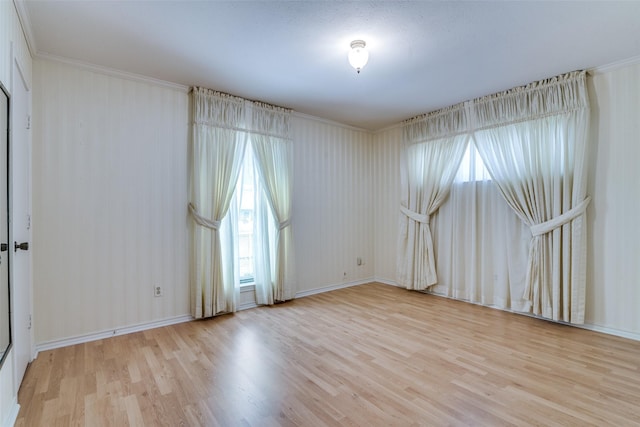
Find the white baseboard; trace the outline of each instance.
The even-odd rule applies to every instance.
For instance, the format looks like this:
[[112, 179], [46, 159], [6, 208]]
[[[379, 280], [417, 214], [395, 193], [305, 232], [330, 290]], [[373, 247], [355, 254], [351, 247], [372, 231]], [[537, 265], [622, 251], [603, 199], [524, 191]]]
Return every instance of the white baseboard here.
[[126, 326], [109, 330], [59, 339], [36, 344], [34, 359], [39, 352], [72, 345], [84, 343], [111, 337], [123, 335], [170, 325], [187, 322], [193, 320], [192, 315], [183, 315], [165, 319]]
[[640, 341], [640, 333], [633, 332], [610, 328], [592, 324], [585, 324], [581, 325], [567, 324], [567, 325], [602, 333], [629, 339], [637, 341]]
[[[626, 331], [593, 324], [586, 323], [581, 325], [558, 321], [556, 322], [552, 320], [536, 316], [529, 313], [520, 312], [482, 304], [455, 298], [426, 291], [428, 292], [424, 292], [430, 295], [451, 299], [464, 302], [509, 312], [516, 314], [523, 315], [565, 325], [602, 333], [638, 341], [640, 341], [640, 333], [636, 332]], [[384, 279], [376, 278], [375, 282], [393, 286], [401, 287], [395, 282]]]
[[377, 277], [375, 278], [374, 279], [374, 283], [375, 282], [388, 285], [402, 288], [403, 287], [396, 282], [388, 279], [379, 278]]
[[371, 283], [375, 280], [372, 278], [367, 278], [367, 279], [331, 285], [313, 289], [299, 292], [296, 293], [295, 297], [300, 298], [313, 295], [331, 291], [360, 285], [370, 283]]
[[9, 411], [8, 414], [3, 422], [2, 426], [5, 427], [13, 427], [17, 419], [19, 413], [20, 407], [20, 406], [17, 401], [17, 397], [18, 396], [14, 397]]

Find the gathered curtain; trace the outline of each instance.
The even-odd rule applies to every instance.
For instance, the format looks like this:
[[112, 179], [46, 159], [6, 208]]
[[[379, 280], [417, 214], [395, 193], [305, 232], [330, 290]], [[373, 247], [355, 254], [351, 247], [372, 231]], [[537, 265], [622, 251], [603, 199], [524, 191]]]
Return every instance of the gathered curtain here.
[[[404, 156], [423, 156], [406, 162], [404, 167], [407, 183], [403, 185], [407, 192], [403, 197], [400, 208], [402, 214], [400, 240], [405, 243], [405, 252], [400, 254], [398, 266], [399, 283], [410, 289], [424, 289], [438, 283], [433, 260], [432, 238], [420, 229], [442, 202], [430, 204], [424, 197], [438, 201], [433, 195], [435, 187], [427, 182], [450, 182], [450, 168], [457, 169], [460, 162], [456, 156], [435, 156], [444, 140], [456, 141], [471, 136], [493, 182], [506, 202], [530, 231], [528, 253], [525, 271], [509, 272], [512, 277], [525, 277], [522, 295], [502, 295], [522, 305], [521, 309], [547, 318], [580, 324], [584, 321], [586, 277], [586, 208], [590, 200], [586, 193], [587, 167], [587, 138], [589, 111], [585, 71], [580, 71], [541, 81], [505, 92], [478, 99], [404, 122]], [[417, 134], [437, 134], [439, 138], [424, 138], [431, 149], [417, 150], [412, 147]], [[421, 163], [432, 170], [433, 175], [424, 174], [422, 184], [417, 180], [411, 181], [411, 176]], [[436, 193], [446, 197], [449, 191], [442, 185]], [[440, 239], [438, 249], [446, 250], [447, 245]], [[428, 273], [423, 273], [418, 265], [428, 265]], [[456, 259], [455, 254], [444, 254], [443, 258]], [[434, 116], [444, 120], [430, 122], [429, 118]], [[460, 111], [460, 115], [451, 115], [451, 110]], [[416, 123], [424, 127], [416, 132]], [[433, 164], [444, 160], [448, 165]], [[411, 230], [411, 220], [416, 224]]]
[[586, 208], [590, 199], [586, 196], [587, 180], [587, 137], [589, 110], [585, 72], [575, 72], [495, 95], [479, 99], [474, 102], [475, 118], [480, 128], [475, 132], [476, 146], [489, 172], [506, 201], [526, 225], [530, 227], [532, 236], [526, 273], [525, 299], [529, 302], [533, 313], [550, 319], [583, 324], [586, 281]]
[[[271, 211], [256, 215], [260, 232], [255, 256], [256, 272], [255, 286], [257, 304], [269, 304], [292, 299], [295, 294], [293, 261], [293, 233], [291, 224], [292, 198], [293, 150], [290, 134], [290, 110], [265, 104], [254, 102], [252, 106], [251, 135], [251, 146], [253, 150], [255, 166], [263, 191], [263, 195]], [[271, 216], [275, 221], [270, 220]]]
[[194, 88], [192, 95], [192, 110], [193, 116], [190, 160], [191, 164], [190, 197], [189, 209], [193, 220], [190, 225], [191, 239], [190, 267], [191, 313], [194, 318], [210, 317], [221, 313], [236, 311], [235, 260], [233, 252], [233, 233], [229, 229], [232, 225], [223, 221], [228, 212], [238, 178], [247, 141], [247, 134], [243, 129], [245, 118], [244, 100], [204, 88]]
[[400, 227], [397, 267], [397, 282], [408, 289], [423, 290], [437, 283], [433, 245], [430, 224], [430, 216], [436, 212], [446, 198], [469, 140], [467, 129], [467, 119], [464, 106], [460, 105], [443, 111], [408, 121], [403, 128], [403, 137], [404, 147], [402, 159], [402, 189]]

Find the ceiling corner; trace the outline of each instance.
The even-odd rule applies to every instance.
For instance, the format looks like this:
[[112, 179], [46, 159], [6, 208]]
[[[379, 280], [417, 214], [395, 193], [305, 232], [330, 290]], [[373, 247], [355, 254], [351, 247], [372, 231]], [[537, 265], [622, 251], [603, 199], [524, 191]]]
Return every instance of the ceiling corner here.
[[35, 57], [37, 53], [36, 43], [32, 28], [27, 6], [26, 4], [26, 0], [13, 0], [13, 3], [16, 10], [29, 51], [32, 57]]

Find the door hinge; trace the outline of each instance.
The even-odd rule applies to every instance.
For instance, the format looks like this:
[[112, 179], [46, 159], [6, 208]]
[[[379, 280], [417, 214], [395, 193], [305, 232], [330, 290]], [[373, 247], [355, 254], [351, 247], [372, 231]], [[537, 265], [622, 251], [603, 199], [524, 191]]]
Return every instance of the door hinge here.
[[30, 230], [31, 226], [31, 215], [29, 214], [27, 214], [27, 224], [26, 229], [29, 230]]
[[27, 115], [26, 124], [26, 129], [31, 129], [31, 115]]
[[27, 329], [29, 329], [29, 331], [32, 327], [32, 317], [31, 313], [28, 317], [28, 324]]

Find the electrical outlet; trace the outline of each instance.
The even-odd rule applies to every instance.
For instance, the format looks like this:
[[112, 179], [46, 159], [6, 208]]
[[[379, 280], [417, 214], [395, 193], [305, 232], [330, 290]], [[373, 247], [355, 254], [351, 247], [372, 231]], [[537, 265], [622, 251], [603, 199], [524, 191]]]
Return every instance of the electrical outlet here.
[[163, 290], [161, 286], [155, 286], [154, 289], [154, 295], [155, 297], [159, 297], [163, 296]]

